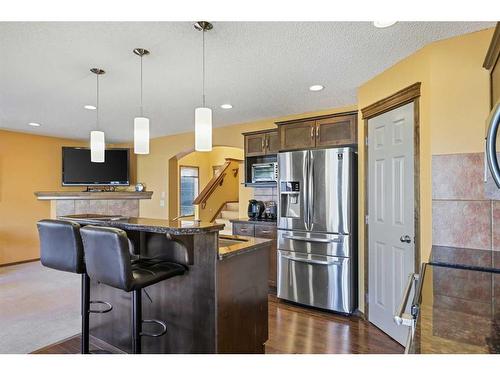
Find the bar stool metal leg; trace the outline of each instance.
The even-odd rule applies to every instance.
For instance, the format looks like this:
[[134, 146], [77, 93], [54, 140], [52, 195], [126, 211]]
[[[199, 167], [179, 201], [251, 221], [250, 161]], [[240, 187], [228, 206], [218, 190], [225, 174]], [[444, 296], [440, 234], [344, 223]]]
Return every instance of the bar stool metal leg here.
[[134, 354], [142, 354], [141, 341], [142, 317], [142, 289], [132, 291], [132, 350]]
[[81, 354], [89, 354], [89, 325], [90, 303], [90, 279], [86, 273], [83, 273], [82, 276], [81, 306], [82, 322], [81, 350]]

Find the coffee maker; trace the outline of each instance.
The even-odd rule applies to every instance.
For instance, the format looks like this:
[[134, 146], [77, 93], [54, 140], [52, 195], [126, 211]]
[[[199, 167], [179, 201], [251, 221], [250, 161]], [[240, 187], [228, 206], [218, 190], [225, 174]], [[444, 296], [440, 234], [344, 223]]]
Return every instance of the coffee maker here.
[[265, 210], [264, 202], [253, 199], [249, 200], [248, 211], [248, 217], [251, 219], [261, 219], [263, 214]]

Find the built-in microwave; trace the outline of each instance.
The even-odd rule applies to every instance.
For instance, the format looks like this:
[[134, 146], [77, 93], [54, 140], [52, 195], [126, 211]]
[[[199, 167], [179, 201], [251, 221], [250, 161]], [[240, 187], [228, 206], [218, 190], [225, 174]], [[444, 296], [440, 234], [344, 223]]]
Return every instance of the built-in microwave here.
[[276, 182], [278, 178], [278, 169], [277, 162], [272, 162], [268, 163], [259, 163], [253, 164], [251, 169], [252, 183], [271, 182]]

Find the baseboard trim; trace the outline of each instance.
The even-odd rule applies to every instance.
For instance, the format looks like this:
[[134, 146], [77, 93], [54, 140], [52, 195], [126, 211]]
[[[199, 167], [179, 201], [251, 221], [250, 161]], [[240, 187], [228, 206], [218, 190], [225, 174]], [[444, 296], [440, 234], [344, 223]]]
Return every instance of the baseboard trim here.
[[9, 263], [4, 264], [0, 264], [0, 268], [3, 267], [11, 266], [16, 265], [27, 263], [38, 261], [40, 260], [40, 258], [37, 258], [33, 259], [20, 261]]

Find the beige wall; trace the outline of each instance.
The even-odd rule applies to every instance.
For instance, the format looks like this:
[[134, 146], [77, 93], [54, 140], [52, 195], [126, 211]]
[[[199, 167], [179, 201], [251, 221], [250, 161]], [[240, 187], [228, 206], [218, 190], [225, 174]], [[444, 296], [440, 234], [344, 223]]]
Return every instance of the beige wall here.
[[[437, 42], [427, 46], [401, 61], [358, 88], [358, 108], [363, 108], [400, 90], [416, 82], [422, 82], [420, 104], [420, 149], [421, 233], [420, 240], [422, 261], [426, 261], [430, 253], [432, 241], [432, 207], [431, 154], [483, 151], [484, 128], [489, 106], [489, 85], [488, 74], [481, 66], [493, 33], [493, 29], [477, 32]], [[359, 148], [359, 244], [363, 243], [365, 234], [362, 214], [364, 198], [364, 149]], [[364, 249], [360, 247], [359, 285], [364, 286]], [[365, 138], [363, 122], [360, 114], [358, 139], [361, 145]], [[364, 293], [360, 290], [359, 300], [360, 310], [364, 311]]]
[[[152, 200], [148, 201], [141, 201], [140, 213], [142, 217], [163, 218], [168, 218], [168, 196], [169, 192], [168, 181], [169, 159], [180, 153], [192, 151], [194, 147], [194, 132], [186, 133], [152, 139], [150, 145], [150, 155], [137, 155], [137, 180], [146, 184], [148, 189], [154, 192]], [[213, 132], [213, 142], [214, 146], [227, 146], [236, 147], [242, 149], [244, 146], [242, 132], [272, 128], [275, 127], [274, 122], [297, 118], [356, 110], [355, 106], [342, 107], [344, 108], [328, 109], [319, 111], [276, 118], [218, 128], [215, 128]], [[242, 193], [240, 189], [240, 213], [245, 213], [247, 208], [247, 199], [251, 194], [248, 190], [244, 191], [245, 199], [241, 199]], [[160, 203], [162, 192], [165, 192], [165, 205], [161, 208]]]
[[41, 219], [50, 217], [50, 202], [35, 200], [34, 191], [76, 190], [80, 188], [61, 188], [61, 146], [83, 146], [82, 142], [50, 137], [46, 137], [6, 131], [0, 130], [0, 264], [5, 264], [39, 258], [39, 248], [36, 222]]

